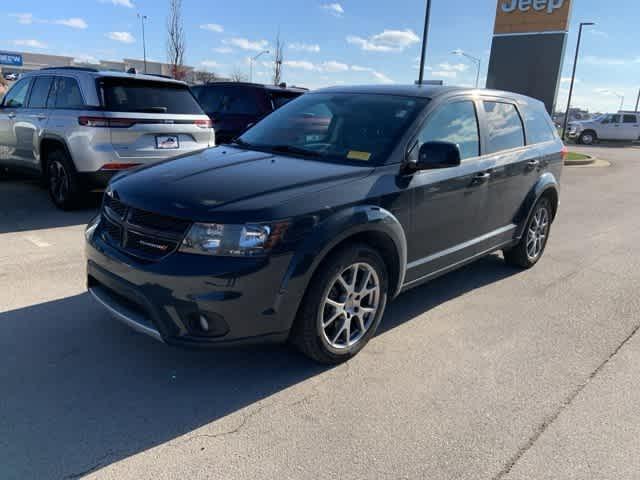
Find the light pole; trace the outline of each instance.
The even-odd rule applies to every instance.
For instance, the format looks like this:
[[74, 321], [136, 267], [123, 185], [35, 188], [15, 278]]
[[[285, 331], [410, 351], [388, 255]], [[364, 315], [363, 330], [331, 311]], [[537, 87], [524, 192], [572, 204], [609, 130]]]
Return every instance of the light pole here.
[[625, 99], [624, 95], [614, 92], [610, 92], [614, 95], [618, 97], [621, 101], [619, 111], [622, 111], [623, 109], [624, 103], [624, 99]]
[[253, 65], [256, 60], [261, 56], [265, 54], [269, 54], [270, 52], [269, 50], [265, 50], [256, 55], [250, 59], [250, 79], [249, 77], [250, 82], [252, 82], [253, 74]]
[[563, 127], [562, 138], [564, 141], [566, 138], [567, 128], [568, 124], [570, 108], [574, 85], [577, 65], [578, 60], [581, 41], [582, 31], [584, 26], [592, 26], [596, 24], [593, 22], [581, 22], [579, 28], [579, 32], [575, 55], [573, 69], [570, 86], [567, 105]]
[[145, 21], [149, 18], [145, 15], [143, 15], [139, 13], [137, 15], [141, 22], [142, 31], [143, 51], [144, 72], [146, 75], [147, 71], [146, 50], [145, 28]]
[[475, 88], [478, 88], [479, 84], [479, 80], [481, 68], [481, 59], [468, 54], [460, 49], [458, 49], [451, 52], [451, 53], [455, 55], [463, 56], [471, 60], [476, 63], [477, 69], [475, 85]]
[[639, 112], [640, 102], [640, 90], [639, 90], [636, 104], [635, 111], [637, 113]]
[[418, 84], [422, 85], [424, 78], [424, 74], [426, 55], [429, 28], [431, 8], [431, 0], [427, 0], [426, 7], [424, 30], [423, 36], [421, 57], [419, 75]]

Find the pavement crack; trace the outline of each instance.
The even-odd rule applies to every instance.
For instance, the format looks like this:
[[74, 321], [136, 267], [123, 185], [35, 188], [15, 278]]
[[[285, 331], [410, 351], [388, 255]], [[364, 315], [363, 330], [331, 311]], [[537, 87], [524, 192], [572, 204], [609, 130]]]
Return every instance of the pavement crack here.
[[599, 364], [597, 368], [590, 373], [588, 377], [573, 390], [561, 403], [554, 413], [546, 418], [535, 430], [532, 436], [526, 441], [493, 478], [493, 480], [500, 480], [510, 473], [513, 468], [529, 449], [531, 449], [544, 432], [555, 422], [562, 412], [568, 408], [576, 398], [586, 387], [604, 368], [637, 333], [640, 329], [640, 324], [637, 324], [628, 336]]

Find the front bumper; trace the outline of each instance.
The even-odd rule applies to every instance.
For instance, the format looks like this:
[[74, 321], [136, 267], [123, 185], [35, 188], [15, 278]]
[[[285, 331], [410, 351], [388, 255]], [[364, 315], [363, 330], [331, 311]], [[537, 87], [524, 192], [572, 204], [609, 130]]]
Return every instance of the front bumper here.
[[140, 262], [104, 242], [98, 235], [89, 240], [86, 247], [87, 259], [87, 286], [90, 293], [114, 317], [136, 330], [168, 344], [191, 347], [212, 347], [237, 344], [282, 342], [286, 340], [301, 298], [281, 289], [282, 280], [289, 266], [291, 255], [282, 255], [265, 259], [208, 257], [175, 253], [158, 262]]

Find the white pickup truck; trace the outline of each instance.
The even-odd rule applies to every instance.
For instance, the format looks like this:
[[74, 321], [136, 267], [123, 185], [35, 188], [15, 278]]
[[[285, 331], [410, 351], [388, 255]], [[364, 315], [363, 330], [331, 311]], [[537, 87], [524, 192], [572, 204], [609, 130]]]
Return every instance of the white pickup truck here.
[[633, 141], [640, 140], [640, 113], [636, 112], [625, 112], [621, 111], [616, 114], [606, 114], [587, 121], [577, 121], [571, 122], [568, 126], [567, 136], [571, 139], [581, 144], [590, 145], [599, 140], [618, 140]]

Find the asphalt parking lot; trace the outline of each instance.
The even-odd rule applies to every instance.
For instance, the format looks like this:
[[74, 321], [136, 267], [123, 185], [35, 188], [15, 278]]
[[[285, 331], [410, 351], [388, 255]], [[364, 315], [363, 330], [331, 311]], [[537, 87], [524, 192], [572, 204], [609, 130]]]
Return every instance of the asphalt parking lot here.
[[97, 199], [87, 209], [69, 214], [56, 211], [36, 182], [13, 178], [0, 178], [0, 479], [80, 478], [297, 479], [630, 479], [639, 477], [640, 399], [640, 295], [640, 148], [575, 148], [611, 161], [610, 168], [566, 167], [560, 210], [545, 257], [532, 271], [522, 272], [506, 266], [497, 254], [401, 296], [389, 309], [379, 334], [355, 360], [335, 368], [321, 368], [288, 348], [272, 347], [208, 352], [175, 350], [131, 331], [112, 320], [84, 293], [83, 227], [96, 211]]

